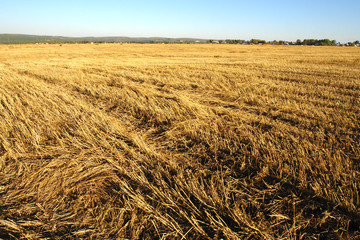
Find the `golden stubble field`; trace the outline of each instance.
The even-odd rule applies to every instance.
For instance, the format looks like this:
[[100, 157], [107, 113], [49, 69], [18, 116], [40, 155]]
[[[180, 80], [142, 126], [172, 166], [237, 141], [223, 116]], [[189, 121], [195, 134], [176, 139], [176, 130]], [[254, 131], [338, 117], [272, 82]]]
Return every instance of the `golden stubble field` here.
[[6, 45], [0, 46], [0, 238], [22, 239], [357, 239], [360, 233], [360, 98], [360, 48], [284, 46], [194, 45], [103, 44], [98, 45]]

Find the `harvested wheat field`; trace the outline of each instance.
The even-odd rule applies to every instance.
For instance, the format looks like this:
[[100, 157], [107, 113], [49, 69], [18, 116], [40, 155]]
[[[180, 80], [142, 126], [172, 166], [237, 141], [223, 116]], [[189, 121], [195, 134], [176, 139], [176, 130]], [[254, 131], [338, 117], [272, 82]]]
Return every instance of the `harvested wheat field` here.
[[196, 45], [130, 44], [72, 45], [0, 45], [0, 238], [9, 239], [360, 239], [360, 48], [284, 46]]

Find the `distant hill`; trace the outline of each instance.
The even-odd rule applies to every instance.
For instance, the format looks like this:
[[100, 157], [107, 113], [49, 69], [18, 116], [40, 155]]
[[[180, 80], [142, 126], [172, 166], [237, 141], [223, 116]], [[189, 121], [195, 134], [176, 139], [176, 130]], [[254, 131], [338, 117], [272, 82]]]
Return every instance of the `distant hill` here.
[[189, 42], [195, 42], [204, 43], [208, 41], [206, 39], [184, 38], [163, 38], [159, 37], [143, 38], [121, 37], [116, 36], [106, 37], [74, 37], [52, 36], [31, 35], [21, 34], [0, 34], [0, 44], [15, 44], [38, 43], [61, 43], [92, 42], [132, 42], [145, 43], [168, 42], [172, 43]]

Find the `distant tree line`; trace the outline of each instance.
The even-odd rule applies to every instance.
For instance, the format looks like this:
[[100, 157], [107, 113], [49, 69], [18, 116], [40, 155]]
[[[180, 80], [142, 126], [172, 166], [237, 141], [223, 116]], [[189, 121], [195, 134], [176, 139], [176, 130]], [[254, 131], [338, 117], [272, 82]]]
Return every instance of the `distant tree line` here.
[[341, 43], [335, 40], [323, 39], [307, 39], [301, 40], [299, 39], [294, 42], [290, 41], [279, 40], [267, 41], [259, 39], [244, 40], [238, 39], [214, 40], [205, 40], [177, 39], [135, 39], [113, 40], [94, 39], [88, 40], [66, 39], [62, 40], [56, 39], [42, 39], [38, 38], [26, 39], [27, 38], [22, 39], [20, 38], [13, 40], [10, 42], [0, 36], [0, 44], [17, 44], [26, 43], [49, 44], [91, 44], [114, 43], [140, 43], [163, 44], [189, 44], [202, 43], [225, 44], [229, 44], [260, 45], [264, 44], [279, 45], [297, 45], [320, 46], [355, 46], [360, 47], [359, 40], [353, 42]]
[[305, 39], [302, 41], [298, 39], [295, 44], [298, 45], [307, 45], [324, 46], [336, 46], [336, 40], [323, 39], [319, 40], [317, 39]]
[[[268, 44], [273, 45], [296, 45], [319, 46], [356, 46], [360, 47], [360, 44], [358, 40], [353, 42], [341, 43], [335, 40], [323, 39], [306, 39], [302, 40], [298, 39], [296, 42], [279, 40], [267, 41], [259, 39], [244, 40], [234, 39], [228, 39], [224, 40], [208, 40], [207, 43], [231, 44], [256, 45]], [[170, 44], [170, 43], [184, 44], [199, 43], [192, 41], [169, 41], [157, 40], [159, 41], [151, 40], [132, 40], [120, 42], [116, 41], [104, 41], [98, 40], [90, 41], [92, 40], [73, 41], [54, 41], [38, 42], [44, 44], [88, 44], [92, 43], [96, 44], [107, 43], [150, 43], [152, 44], [157, 43]]]
[[56, 41], [38, 42], [42, 44], [48, 43], [47, 44], [93, 44], [100, 44], [104, 43], [108, 44], [119, 43], [129, 43], [148, 44], [146, 43], [153, 44], [186, 44], [197, 43], [199, 42], [191, 41], [184, 41], [176, 40], [172, 41], [154, 40], [138, 40], [118, 41], [108, 41], [96, 40], [92, 41], [88, 40], [85, 40], [81, 41]]
[[247, 45], [255, 44], [259, 45], [261, 44], [282, 45], [297, 45], [318, 46], [340, 46], [338, 45], [345, 46], [360, 46], [358, 40], [353, 42], [341, 43], [337, 42], [336, 40], [324, 39], [306, 39], [302, 40], [298, 39], [298, 40], [294, 42], [290, 41], [276, 40], [271, 41], [267, 41], [259, 39], [244, 40], [228, 39], [226, 40], [208, 40], [208, 43], [212, 43], [231, 44], [249, 44]]
[[[360, 44], [358, 40], [353, 42], [341, 43], [335, 40], [323, 39], [306, 39], [302, 40], [298, 39], [296, 42], [280, 40], [267, 41], [259, 39], [244, 40], [234, 39], [227, 39], [225, 40], [208, 40], [207, 43], [233, 44], [243, 44], [252, 45], [250, 44], [259, 45], [263, 44], [280, 45], [296, 45], [319, 46], [359, 46], [360, 48]], [[174, 41], [158, 40], [129, 40], [127, 41], [123, 41], [123, 43], [162, 43], [167, 44], [171, 43], [173, 44], [175, 43], [182, 44], [199, 43], [194, 41], [182, 41], [178, 40]], [[87, 40], [81, 41], [48, 41], [47, 43], [51, 44], [62, 43], [80, 43], [84, 44], [93, 43], [120, 43], [117, 41], [109, 41], [93, 40], [95, 41]]]

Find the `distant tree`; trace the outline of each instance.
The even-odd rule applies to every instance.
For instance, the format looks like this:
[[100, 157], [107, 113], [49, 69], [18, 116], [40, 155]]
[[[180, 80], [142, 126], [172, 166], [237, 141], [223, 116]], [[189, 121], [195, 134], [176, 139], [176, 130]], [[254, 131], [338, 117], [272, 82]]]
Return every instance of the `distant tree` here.
[[321, 39], [323, 40], [318, 40], [317, 43], [317, 45], [326, 46], [330, 46], [331, 45], [331, 41], [328, 39]]
[[228, 39], [224, 41], [226, 42], [225, 43], [229, 44], [233, 44], [237, 43], [237, 40]]
[[265, 40], [255, 39], [251, 39], [250, 42], [252, 44], [263, 44], [267, 42]]
[[304, 39], [303, 44], [304, 45], [319, 45], [319, 40], [313, 39]]

